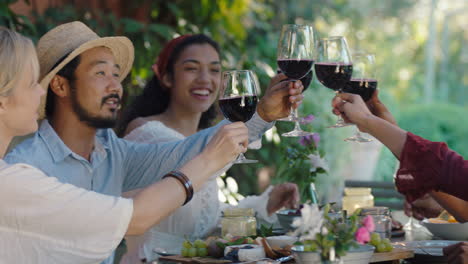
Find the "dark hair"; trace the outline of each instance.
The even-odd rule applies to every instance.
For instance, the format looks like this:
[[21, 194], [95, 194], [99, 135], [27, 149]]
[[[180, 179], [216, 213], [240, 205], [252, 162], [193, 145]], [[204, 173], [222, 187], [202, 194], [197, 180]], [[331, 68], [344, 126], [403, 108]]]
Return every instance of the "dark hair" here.
[[[133, 102], [129, 105], [123, 113], [121, 120], [118, 125], [116, 131], [118, 136], [123, 137], [128, 124], [133, 120], [139, 117], [145, 117], [162, 113], [168, 108], [170, 100], [170, 89], [164, 88], [157, 76], [153, 74], [153, 76], [146, 84], [142, 93], [135, 98]], [[196, 44], [209, 44], [220, 54], [219, 45], [214, 40], [203, 34], [196, 34], [188, 37], [181, 41], [173, 50], [169, 57], [166, 69], [167, 74], [172, 77], [174, 76], [174, 64], [183, 50], [189, 46]], [[202, 129], [210, 127], [212, 122], [217, 117], [217, 111], [214, 103], [206, 112], [202, 113], [198, 128]]]
[[[75, 72], [80, 62], [80, 55], [79, 55], [73, 59], [62, 68], [56, 75], [63, 77], [69, 81], [71, 86], [74, 83], [76, 79]], [[46, 117], [50, 118], [54, 112], [55, 102], [55, 94], [50, 88], [51, 88], [49, 83], [49, 87], [47, 94], [46, 100], [45, 111]], [[59, 65], [69, 54], [67, 54], [58, 61], [52, 68], [53, 69]]]

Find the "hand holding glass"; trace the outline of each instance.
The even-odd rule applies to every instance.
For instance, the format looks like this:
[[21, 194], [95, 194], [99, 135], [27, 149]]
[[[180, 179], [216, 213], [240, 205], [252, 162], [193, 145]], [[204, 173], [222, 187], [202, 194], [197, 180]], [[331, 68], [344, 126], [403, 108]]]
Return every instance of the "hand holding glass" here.
[[[258, 81], [254, 73], [248, 70], [234, 70], [232, 71], [225, 71], [222, 75], [222, 85], [219, 100], [219, 106], [225, 118], [232, 122], [246, 122], [251, 119], [255, 112], [258, 99], [257, 96], [259, 89]], [[241, 153], [234, 163], [254, 163], [258, 161], [252, 160], [246, 159], [244, 155]]]
[[[287, 25], [283, 25], [278, 43], [277, 54], [277, 61], [279, 69], [292, 81], [300, 80], [306, 82], [312, 80], [312, 73], [311, 69], [313, 64], [314, 39], [312, 26], [308, 25], [301, 25], [289, 24]], [[299, 119], [297, 115], [297, 109], [293, 110], [292, 106], [290, 114], [286, 119], [279, 119], [282, 121], [294, 121], [295, 125], [294, 130], [282, 134], [283, 136], [296, 137], [311, 135], [312, 133], [304, 131], [300, 128]], [[307, 88], [308, 84], [304, 83], [303, 82], [304, 90]]]
[[[336, 93], [341, 92], [346, 83], [350, 80], [353, 70], [353, 66], [350, 53], [345, 38], [341, 36], [333, 36], [335, 37], [323, 38], [318, 41], [318, 57], [315, 63], [315, 71], [318, 81], [324, 86], [335, 91]], [[331, 126], [332, 128], [348, 126], [341, 117], [340, 117], [335, 125]]]

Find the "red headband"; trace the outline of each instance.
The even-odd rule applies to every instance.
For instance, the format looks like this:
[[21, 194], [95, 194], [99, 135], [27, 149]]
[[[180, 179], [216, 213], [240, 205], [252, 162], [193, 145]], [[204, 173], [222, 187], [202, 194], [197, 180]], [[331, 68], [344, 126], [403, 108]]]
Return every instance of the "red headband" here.
[[155, 73], [159, 80], [163, 80], [162, 79], [166, 73], [166, 70], [169, 58], [173, 51], [175, 47], [179, 45], [182, 41], [188, 37], [192, 36], [193, 35], [186, 34], [173, 39], [167, 43], [166, 44], [162, 50], [157, 58], [156, 63], [152, 65], [153, 72]]

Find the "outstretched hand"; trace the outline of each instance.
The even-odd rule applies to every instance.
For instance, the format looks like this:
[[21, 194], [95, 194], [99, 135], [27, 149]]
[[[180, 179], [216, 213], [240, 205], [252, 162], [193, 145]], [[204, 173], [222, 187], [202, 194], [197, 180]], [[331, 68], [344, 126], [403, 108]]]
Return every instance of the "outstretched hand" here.
[[270, 193], [268, 202], [267, 207], [267, 211], [269, 215], [270, 215], [283, 207], [290, 208], [296, 208], [298, 204], [300, 199], [299, 195], [298, 186], [293, 183], [281, 183], [283, 184], [276, 185]]
[[[337, 115], [342, 115], [343, 119], [347, 122], [353, 123], [357, 125], [361, 131], [365, 132], [365, 129], [358, 124], [366, 119], [364, 117], [368, 117], [369, 113], [380, 118], [385, 120], [392, 124], [397, 125], [396, 120], [388, 109], [380, 100], [378, 96], [378, 90], [376, 90], [373, 95], [368, 101], [364, 103], [359, 95], [343, 93], [341, 93], [335, 96], [332, 101], [333, 113]], [[344, 104], [348, 102], [352, 104], [345, 110]]]
[[299, 107], [302, 102], [303, 97], [302, 92], [304, 88], [301, 81], [284, 81], [288, 78], [283, 74], [279, 74], [271, 79], [269, 86], [264, 95], [260, 100], [257, 107], [257, 111], [261, 118], [266, 121], [269, 122], [288, 116], [291, 107], [295, 108]]
[[468, 242], [459, 242], [461, 243], [454, 244], [450, 246], [443, 248], [443, 252], [446, 257], [449, 264], [463, 264], [468, 263]]
[[246, 152], [248, 143], [248, 130], [246, 126], [243, 122], [235, 122], [230, 124], [225, 125], [219, 129], [217, 133], [214, 135], [201, 154], [205, 156], [210, 163], [211, 164], [216, 164], [217, 168], [215, 172], [223, 167], [228, 163], [232, 161], [241, 153]]
[[334, 97], [332, 101], [333, 113], [337, 115], [341, 115], [346, 123], [353, 123], [357, 125], [360, 131], [366, 132], [365, 126], [365, 120], [370, 116], [372, 116], [372, 114], [360, 96], [355, 94], [345, 93], [339, 93]]
[[443, 210], [443, 208], [428, 194], [423, 197], [411, 203], [405, 201], [404, 208], [405, 213], [407, 216], [411, 216], [417, 219], [417, 220], [421, 220], [425, 218], [433, 218], [438, 216]]

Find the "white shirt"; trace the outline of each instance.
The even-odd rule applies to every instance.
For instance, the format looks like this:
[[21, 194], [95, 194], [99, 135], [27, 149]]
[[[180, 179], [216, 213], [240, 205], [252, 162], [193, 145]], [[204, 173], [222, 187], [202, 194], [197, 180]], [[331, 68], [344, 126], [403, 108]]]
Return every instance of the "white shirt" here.
[[131, 219], [133, 211], [133, 200], [100, 194], [60, 182], [54, 177], [49, 177], [39, 170], [29, 165], [19, 163], [10, 165], [0, 159], [0, 263], [37, 264], [98, 263], [108, 257], [117, 246], [125, 234]]
[[[158, 248], [169, 249], [173, 252], [179, 252], [186, 237], [192, 241], [198, 238], [202, 238], [212, 233], [219, 223], [222, 211], [230, 206], [226, 204], [219, 202], [218, 197], [219, 188], [215, 179], [230, 168], [232, 164], [228, 165], [213, 175], [208, 181], [204, 183], [201, 189], [195, 193], [192, 199], [189, 203], [178, 209], [158, 224], [150, 229], [144, 236], [144, 243], [140, 250], [140, 257], [149, 260], [154, 260], [157, 256], [153, 251], [154, 248]], [[182, 140], [186, 137], [177, 131], [166, 126], [161, 121], [149, 121], [133, 130], [123, 139], [131, 141], [145, 143], [153, 143], [169, 142], [178, 140]], [[266, 207], [272, 187], [270, 187], [261, 196], [250, 196], [245, 198], [240, 201], [237, 207], [248, 208], [253, 208], [257, 213], [257, 217], [269, 223], [273, 223], [277, 221], [276, 215], [268, 216]]]

